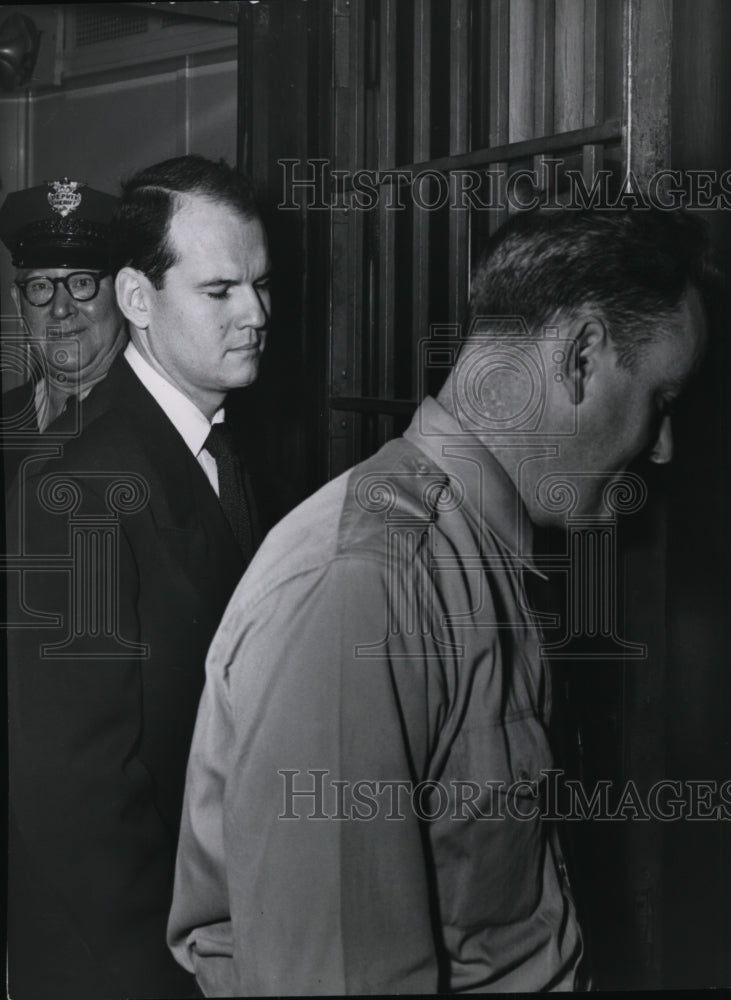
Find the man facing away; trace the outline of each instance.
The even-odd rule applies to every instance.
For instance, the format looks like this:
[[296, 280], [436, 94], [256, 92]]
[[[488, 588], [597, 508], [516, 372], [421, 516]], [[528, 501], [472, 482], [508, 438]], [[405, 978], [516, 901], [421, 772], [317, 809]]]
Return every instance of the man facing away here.
[[10, 291], [27, 341], [6, 346], [7, 369], [21, 373], [25, 381], [2, 396], [2, 421], [6, 478], [9, 483], [24, 454], [31, 452], [38, 437], [64, 411], [70, 399], [85, 399], [93, 387], [105, 376], [116, 355], [127, 344], [127, 324], [116, 303], [109, 259], [109, 224], [119, 199], [66, 178], [8, 194], [0, 210], [0, 238], [11, 253], [16, 276]]
[[[493, 238], [474, 275], [470, 335], [438, 398], [425, 398], [404, 436], [319, 491], [271, 531], [232, 598], [211, 649], [189, 764], [169, 938], [174, 954], [209, 996], [575, 989], [583, 944], [555, 830], [542, 817], [545, 772], [553, 764], [547, 737], [551, 690], [523, 585], [531, 572], [531, 523], [557, 524], [555, 482], [566, 481], [576, 490], [576, 513], [601, 514], [603, 493], [643, 451], [655, 462], [667, 462], [673, 452], [668, 408], [700, 358], [706, 336], [703, 305], [705, 238], [692, 219], [675, 214], [582, 212], [517, 218]], [[524, 412], [538, 390], [537, 421], [527, 428]]]
[[203, 679], [205, 654], [227, 602], [257, 543], [257, 521], [248, 474], [240, 464], [222, 416], [227, 391], [255, 381], [270, 313], [267, 243], [249, 182], [224, 165], [190, 155], [145, 168], [126, 183], [112, 229], [112, 255], [119, 305], [130, 326], [131, 342], [84, 404], [82, 433], [67, 440], [61, 457], [30, 471], [11, 511], [13, 544], [20, 568], [11, 580], [9, 654], [10, 817], [11, 821], [9, 983], [13, 998], [66, 998], [177, 997], [198, 995], [194, 980], [172, 960], [165, 939], [187, 755]]

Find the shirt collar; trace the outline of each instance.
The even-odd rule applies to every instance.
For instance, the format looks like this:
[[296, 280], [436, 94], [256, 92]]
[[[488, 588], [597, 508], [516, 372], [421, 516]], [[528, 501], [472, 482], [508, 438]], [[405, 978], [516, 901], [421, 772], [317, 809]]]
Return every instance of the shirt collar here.
[[[48, 417], [50, 402], [47, 379], [45, 377], [38, 380], [34, 389], [34, 405], [39, 432], [42, 433], [46, 430], [52, 421], [49, 421]], [[83, 401], [90, 393], [93, 385], [84, 388], [78, 395], [78, 399]], [[61, 411], [62, 414], [68, 404], [67, 398]], [[54, 419], [61, 415], [59, 413]]]
[[146, 361], [130, 340], [124, 352], [125, 358], [134, 372], [173, 424], [194, 456], [197, 457], [204, 445], [212, 424], [222, 422], [224, 418], [224, 412], [222, 407], [217, 410], [210, 422], [192, 401], [168, 381]]
[[471, 432], [463, 429], [455, 419], [433, 397], [426, 397], [418, 409], [404, 435], [451, 477], [464, 487], [464, 501], [477, 523], [485, 526], [509, 551], [534, 572], [538, 572], [532, 562], [533, 530], [526, 509], [512, 480], [493, 453]]

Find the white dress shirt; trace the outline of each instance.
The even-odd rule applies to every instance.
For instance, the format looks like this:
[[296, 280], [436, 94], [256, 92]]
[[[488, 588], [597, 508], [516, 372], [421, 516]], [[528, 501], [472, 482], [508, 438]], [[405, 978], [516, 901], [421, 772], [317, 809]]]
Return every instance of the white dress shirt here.
[[134, 372], [173, 424], [205, 473], [217, 496], [219, 495], [218, 476], [216, 461], [204, 446], [212, 425], [224, 421], [224, 412], [222, 407], [215, 412], [210, 422], [192, 401], [154, 369], [143, 357], [130, 340], [124, 352], [125, 358]]

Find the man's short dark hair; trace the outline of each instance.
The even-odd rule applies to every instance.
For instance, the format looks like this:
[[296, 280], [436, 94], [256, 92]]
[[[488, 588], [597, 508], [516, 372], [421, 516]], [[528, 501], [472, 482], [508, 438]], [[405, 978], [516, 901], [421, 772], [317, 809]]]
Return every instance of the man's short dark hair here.
[[232, 209], [246, 219], [260, 217], [252, 180], [232, 169], [223, 159], [215, 162], [198, 155], [188, 155], [167, 160], [140, 170], [122, 183], [122, 195], [118, 209], [112, 222], [110, 256], [114, 274], [126, 265], [143, 272], [157, 289], [162, 287], [166, 271], [177, 262], [176, 254], [168, 239], [170, 222], [178, 206], [179, 195], [190, 194], [205, 196]]
[[689, 285], [697, 287], [707, 307], [719, 280], [704, 222], [684, 211], [636, 210], [627, 209], [615, 211], [589, 210], [524, 213], [513, 218], [490, 239], [473, 274], [469, 313], [470, 325], [481, 317], [521, 316], [534, 335], [559, 312], [570, 315], [586, 304], [599, 307], [606, 318], [620, 363], [632, 370], [644, 345], [660, 337], [663, 331], [677, 326], [679, 305]]

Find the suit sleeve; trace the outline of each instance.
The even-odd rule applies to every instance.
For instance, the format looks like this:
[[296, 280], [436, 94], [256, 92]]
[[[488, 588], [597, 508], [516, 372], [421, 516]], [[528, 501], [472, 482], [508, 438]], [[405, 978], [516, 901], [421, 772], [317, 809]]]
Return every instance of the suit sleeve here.
[[[28, 625], [9, 629], [9, 731], [11, 808], [24, 851], [35, 874], [64, 914], [64, 921], [105, 978], [99, 995], [196, 996], [195, 984], [173, 961], [165, 944], [165, 923], [174, 848], [174, 832], [166, 828], [156, 808], [151, 777], [138, 753], [144, 711], [138, 650], [118, 644], [111, 658], [98, 644], [109, 624], [109, 607], [118, 606], [117, 634], [130, 644], [140, 640], [135, 608], [138, 585], [134, 554], [123, 531], [113, 555], [113, 572], [108, 579], [96, 579], [89, 563], [80, 564], [80, 588], [72, 605], [69, 515], [51, 512], [38, 498], [35, 480], [29, 482], [21, 505], [16, 491], [9, 501], [11, 550], [17, 552], [21, 533], [29, 556], [21, 586], [8, 586], [9, 621]], [[93, 518], [106, 510], [102, 500], [84, 486], [82, 512]], [[63, 647], [81, 607], [86, 607], [86, 632], [71, 647]], [[58, 627], [39, 627], [38, 614], [56, 616]]]
[[438, 989], [438, 964], [430, 911], [429, 866], [410, 796], [433, 739], [441, 693], [428, 635], [389, 633], [387, 609], [406, 595], [387, 593], [387, 572], [377, 561], [352, 557], [290, 581], [257, 600], [244, 578], [231, 603], [209, 655], [206, 686], [191, 756], [170, 932], [175, 949], [211, 995], [432, 992]]

